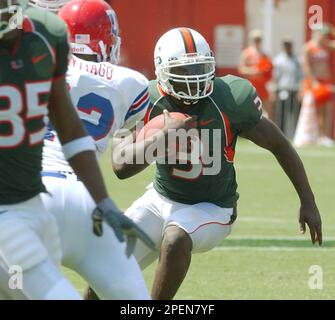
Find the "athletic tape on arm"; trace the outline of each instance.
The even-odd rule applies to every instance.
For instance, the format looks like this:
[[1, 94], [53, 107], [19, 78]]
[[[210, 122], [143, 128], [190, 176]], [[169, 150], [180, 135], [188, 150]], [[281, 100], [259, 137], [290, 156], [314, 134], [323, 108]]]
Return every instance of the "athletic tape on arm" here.
[[86, 151], [96, 151], [96, 147], [93, 138], [90, 136], [84, 136], [86, 137], [79, 138], [71, 141], [67, 143], [62, 146], [63, 152], [66, 159], [67, 160], [80, 153]]

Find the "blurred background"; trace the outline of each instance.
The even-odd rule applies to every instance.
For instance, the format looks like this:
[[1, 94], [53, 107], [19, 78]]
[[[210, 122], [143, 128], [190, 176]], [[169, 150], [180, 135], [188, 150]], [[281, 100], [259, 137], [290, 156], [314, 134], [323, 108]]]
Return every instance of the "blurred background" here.
[[[318, 18], [324, 23], [335, 25], [335, 1], [331, 0], [200, 0], [143, 0], [139, 1], [127, 0], [109, 0], [117, 14], [121, 30], [122, 44], [122, 60], [121, 64], [135, 69], [143, 73], [150, 79], [155, 78], [153, 60], [153, 54], [155, 43], [163, 33], [174, 27], [190, 27], [197, 30], [205, 36], [216, 56], [218, 77], [228, 73], [240, 75], [239, 66], [243, 50], [250, 45], [252, 33], [256, 29], [262, 32], [262, 50], [274, 65], [275, 58], [284, 50], [284, 42], [290, 41], [293, 53], [302, 65], [302, 54], [305, 43], [311, 39], [311, 24], [319, 23]], [[273, 79], [266, 85], [269, 95], [264, 101], [269, 105], [264, 109], [270, 112], [270, 116], [282, 129], [289, 138], [293, 139], [298, 119], [302, 98], [287, 103], [296, 105], [284, 107], [283, 100], [288, 95], [282, 94], [279, 99], [279, 94], [275, 79], [276, 71], [274, 66], [272, 73]], [[327, 118], [326, 129], [328, 137], [335, 138], [335, 117], [333, 96], [323, 116]], [[332, 83], [335, 83], [335, 49], [330, 52], [329, 65]], [[291, 109], [287, 112], [283, 112], [285, 108]]]

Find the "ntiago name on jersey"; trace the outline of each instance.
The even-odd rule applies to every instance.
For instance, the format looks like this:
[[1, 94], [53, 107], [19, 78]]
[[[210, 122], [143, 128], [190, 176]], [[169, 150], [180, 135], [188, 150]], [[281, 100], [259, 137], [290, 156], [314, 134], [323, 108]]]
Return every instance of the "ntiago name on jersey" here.
[[[68, 72], [66, 77], [69, 88], [72, 101], [77, 108], [80, 117], [83, 121], [89, 134], [93, 137], [96, 143], [98, 154], [102, 153], [106, 150], [108, 142], [108, 138], [117, 130], [124, 127], [129, 129], [135, 126], [136, 122], [143, 118], [149, 105], [148, 80], [141, 74], [133, 70], [115, 65], [105, 62], [101, 63], [86, 61], [74, 56], [70, 60]], [[45, 147], [43, 153], [43, 169], [46, 171], [61, 171], [72, 172], [71, 168], [65, 159], [62, 152], [61, 146], [54, 130], [50, 126], [46, 136]]]
[[44, 190], [40, 175], [43, 140], [45, 132], [45, 119], [48, 113], [47, 105], [53, 80], [63, 76], [66, 72], [68, 61], [68, 46], [66, 25], [54, 14], [35, 8], [31, 8], [25, 11], [25, 17], [20, 35], [12, 52], [0, 47], [0, 204], [8, 204], [20, 202], [31, 198]]
[[[222, 207], [230, 208], [235, 206], [238, 198], [235, 170], [233, 165], [235, 149], [238, 134], [255, 126], [261, 118], [261, 102], [249, 81], [229, 75], [224, 77], [215, 79], [213, 93], [208, 97], [200, 100], [195, 104], [189, 107], [187, 114], [197, 116], [197, 128], [201, 137], [201, 130], [208, 129], [209, 137], [208, 154], [214, 154], [213, 129], [219, 129], [221, 133], [221, 144], [215, 148], [221, 148], [220, 168], [216, 174], [204, 174], [204, 164], [157, 164], [157, 170], [154, 185], [155, 189], [164, 196], [175, 201], [188, 204], [193, 204], [201, 202], [210, 202]], [[185, 109], [179, 109], [172, 99], [161, 90], [157, 81], [151, 81], [149, 88], [150, 95], [153, 106], [147, 113], [146, 122], [161, 113], [165, 109], [171, 112], [181, 112], [185, 113]]]

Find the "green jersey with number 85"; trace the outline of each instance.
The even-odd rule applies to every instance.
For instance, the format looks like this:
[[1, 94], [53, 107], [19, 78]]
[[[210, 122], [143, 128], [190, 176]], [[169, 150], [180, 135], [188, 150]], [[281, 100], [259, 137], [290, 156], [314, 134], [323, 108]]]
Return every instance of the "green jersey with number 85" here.
[[0, 204], [11, 204], [21, 202], [29, 199], [45, 190], [40, 177], [43, 141], [48, 111], [47, 107], [52, 84], [56, 79], [65, 75], [67, 68], [69, 50], [66, 25], [54, 14], [47, 11], [34, 8], [30, 8], [25, 11], [23, 25], [15, 44], [11, 50], [0, 46]]
[[233, 166], [236, 142], [239, 133], [253, 128], [258, 122], [262, 115], [261, 101], [257, 95], [256, 91], [249, 81], [231, 75], [220, 78], [215, 78], [213, 93], [208, 97], [200, 100], [195, 104], [181, 110], [168, 95], [164, 94], [157, 81], [151, 81], [149, 89], [153, 107], [148, 112], [146, 116], [146, 122], [162, 113], [165, 108], [170, 112], [180, 112], [197, 116], [196, 127], [200, 139], [201, 151], [197, 162], [187, 162], [187, 156], [182, 164], [178, 160], [175, 164], [165, 164], [157, 163], [157, 168], [154, 187], [160, 194], [174, 201], [189, 204], [208, 202], [227, 208], [235, 207], [238, 197], [235, 170]]

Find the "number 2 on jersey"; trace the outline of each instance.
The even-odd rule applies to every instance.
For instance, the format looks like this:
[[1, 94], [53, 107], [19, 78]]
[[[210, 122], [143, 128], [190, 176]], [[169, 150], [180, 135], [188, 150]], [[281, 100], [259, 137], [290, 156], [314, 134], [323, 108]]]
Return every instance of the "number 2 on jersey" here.
[[79, 113], [79, 117], [82, 119], [89, 134], [96, 140], [102, 139], [107, 136], [110, 132], [113, 125], [114, 119], [114, 113], [112, 105], [109, 100], [94, 93], [90, 93], [83, 96], [78, 100], [77, 107]]

